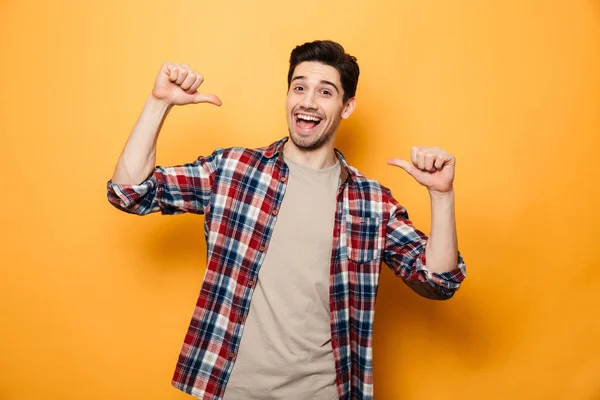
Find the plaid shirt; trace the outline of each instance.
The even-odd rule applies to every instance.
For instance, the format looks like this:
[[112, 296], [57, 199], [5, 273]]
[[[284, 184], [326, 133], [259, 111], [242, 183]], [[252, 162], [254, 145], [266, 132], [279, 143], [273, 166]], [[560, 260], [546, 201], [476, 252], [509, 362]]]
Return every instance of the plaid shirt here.
[[[179, 389], [201, 399], [221, 400], [234, 364], [254, 288], [285, 192], [289, 171], [281, 156], [285, 138], [267, 147], [259, 149], [233, 148], [215, 150], [209, 157], [201, 157], [192, 163], [167, 168], [156, 167], [153, 174], [139, 185], [120, 185], [108, 182], [108, 199], [116, 207], [124, 211], [141, 215], [159, 211], [166, 215], [187, 212], [205, 215], [204, 227], [207, 244], [207, 267], [197, 304], [183, 344], [172, 382]], [[457, 268], [450, 272], [434, 273], [427, 269], [425, 251], [427, 237], [412, 225], [405, 210], [392, 196], [390, 190], [367, 178], [347, 164], [342, 154], [335, 150], [342, 166], [336, 206], [334, 234], [330, 268], [330, 322], [338, 392], [341, 400], [373, 399], [372, 352], [372, 336], [375, 305], [381, 262], [385, 263], [416, 292], [429, 298], [442, 299], [451, 298], [465, 276], [465, 265], [459, 254]]]

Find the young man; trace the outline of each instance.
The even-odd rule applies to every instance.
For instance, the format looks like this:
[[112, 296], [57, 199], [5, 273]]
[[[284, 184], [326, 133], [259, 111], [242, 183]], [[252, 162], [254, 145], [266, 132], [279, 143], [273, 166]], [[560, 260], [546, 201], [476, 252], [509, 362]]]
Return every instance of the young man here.
[[172, 106], [206, 102], [221, 106], [218, 97], [196, 92], [204, 78], [186, 65], [164, 63], [145, 107], [121, 155], [108, 188], [108, 199], [120, 210], [141, 215], [159, 211], [167, 215], [188, 212], [204, 214], [208, 256], [206, 272], [195, 311], [186, 336], [173, 379], [174, 386], [200, 399], [220, 400], [253, 399], [372, 399], [372, 328], [381, 262], [385, 263], [416, 292], [431, 299], [450, 299], [465, 276], [465, 266], [458, 252], [454, 216], [454, 157], [439, 148], [412, 148], [410, 162], [394, 158], [387, 163], [403, 168], [430, 191], [432, 220], [430, 239], [413, 227], [405, 210], [392, 196], [390, 191], [348, 165], [341, 153], [334, 148], [334, 139], [341, 121], [353, 114], [359, 69], [355, 58], [345, 53], [343, 47], [332, 41], [317, 41], [296, 47], [291, 53], [286, 107], [289, 136], [261, 149], [234, 148], [220, 149], [189, 164], [167, 168], [155, 167], [156, 142], [161, 125]]

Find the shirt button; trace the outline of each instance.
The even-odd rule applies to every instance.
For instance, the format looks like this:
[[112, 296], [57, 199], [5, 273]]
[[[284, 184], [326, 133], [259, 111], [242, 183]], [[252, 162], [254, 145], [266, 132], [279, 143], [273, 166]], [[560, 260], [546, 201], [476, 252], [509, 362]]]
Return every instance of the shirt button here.
[[241, 324], [244, 322], [244, 318], [243, 317], [239, 317], [238, 319], [238, 323]]
[[286, 182], [286, 180], [287, 180], [285, 176], [282, 176], [280, 179], [281, 182]]
[[272, 215], [276, 216], [278, 214], [278, 210], [276, 209], [275, 208], [272, 212]]
[[255, 282], [254, 280], [250, 280], [248, 283], [249, 288], [250, 287], [254, 286]]
[[235, 353], [234, 352], [230, 352], [229, 355], [229, 359], [233, 359], [235, 357]]
[[265, 246], [260, 246], [259, 250], [260, 252], [264, 252], [265, 250]]

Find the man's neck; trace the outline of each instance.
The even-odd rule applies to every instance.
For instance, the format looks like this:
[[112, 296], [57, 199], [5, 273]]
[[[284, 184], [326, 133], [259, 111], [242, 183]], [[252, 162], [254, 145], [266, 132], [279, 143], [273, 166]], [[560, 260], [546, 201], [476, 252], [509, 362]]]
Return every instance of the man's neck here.
[[285, 156], [293, 161], [293, 162], [313, 168], [320, 169], [331, 167], [337, 162], [337, 159], [334, 151], [333, 140], [329, 143], [315, 150], [308, 150], [297, 147], [290, 139], [284, 146], [283, 152]]

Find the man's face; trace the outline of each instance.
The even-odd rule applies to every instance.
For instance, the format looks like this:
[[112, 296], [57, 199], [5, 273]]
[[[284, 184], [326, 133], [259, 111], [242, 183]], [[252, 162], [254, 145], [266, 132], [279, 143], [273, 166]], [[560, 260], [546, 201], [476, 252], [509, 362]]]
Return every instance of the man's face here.
[[317, 62], [304, 62], [297, 65], [293, 73], [287, 97], [286, 108], [288, 123], [288, 128], [292, 142], [299, 148], [309, 150], [317, 149], [332, 141], [338, 128], [342, 118], [348, 118], [354, 109], [355, 98], [349, 99], [344, 105], [343, 100], [344, 93], [341, 84], [339, 72], [333, 67]]

